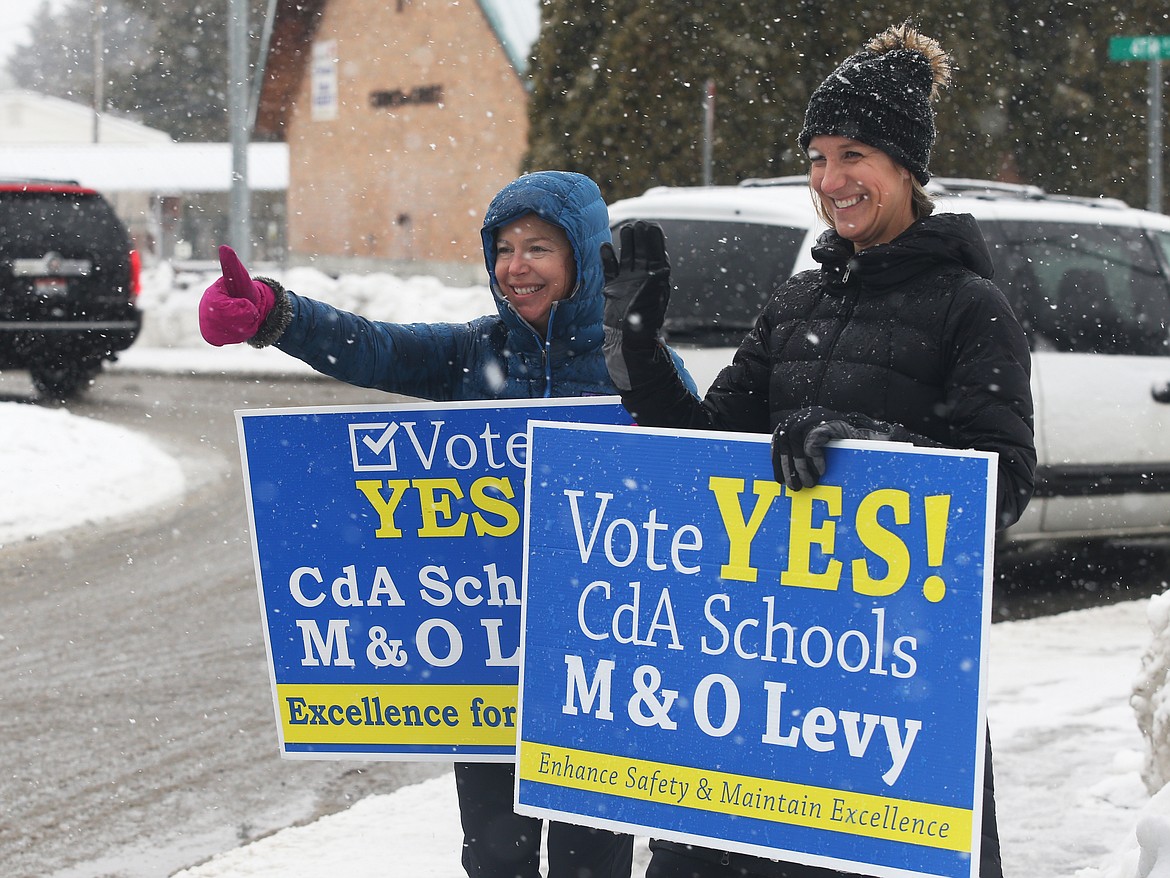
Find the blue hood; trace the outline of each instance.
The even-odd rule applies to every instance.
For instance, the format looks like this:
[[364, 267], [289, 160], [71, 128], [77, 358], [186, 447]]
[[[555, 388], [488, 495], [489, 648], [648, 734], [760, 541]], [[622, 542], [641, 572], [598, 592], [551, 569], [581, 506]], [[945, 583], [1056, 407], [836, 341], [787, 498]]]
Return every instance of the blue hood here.
[[576, 286], [571, 296], [556, 305], [550, 328], [554, 337], [564, 337], [565, 331], [600, 330], [602, 317], [604, 276], [600, 258], [600, 244], [610, 241], [608, 210], [596, 184], [588, 176], [566, 171], [540, 171], [522, 176], [504, 187], [491, 202], [485, 216], [481, 232], [485, 262], [500, 314], [511, 329], [522, 323], [500, 294], [494, 271], [496, 253], [495, 234], [499, 227], [530, 212], [564, 229], [572, 246], [576, 267]]

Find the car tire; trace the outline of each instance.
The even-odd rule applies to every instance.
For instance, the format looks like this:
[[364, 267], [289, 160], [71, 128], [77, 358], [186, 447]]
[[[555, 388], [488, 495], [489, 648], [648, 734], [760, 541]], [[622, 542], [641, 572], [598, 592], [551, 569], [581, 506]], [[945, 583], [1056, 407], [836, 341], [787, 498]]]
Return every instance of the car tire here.
[[57, 401], [73, 399], [86, 389], [102, 368], [100, 362], [67, 362], [39, 364], [30, 368], [33, 385], [42, 398]]

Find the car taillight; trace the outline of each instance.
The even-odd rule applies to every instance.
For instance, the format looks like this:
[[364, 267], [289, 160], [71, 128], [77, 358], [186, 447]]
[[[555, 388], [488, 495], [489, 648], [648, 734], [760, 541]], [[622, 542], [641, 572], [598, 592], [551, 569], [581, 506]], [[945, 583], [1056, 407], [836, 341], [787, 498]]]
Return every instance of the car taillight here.
[[130, 269], [131, 273], [130, 282], [130, 292], [132, 297], [136, 299], [141, 294], [141, 258], [140, 253], [136, 250], [131, 250], [129, 255], [130, 257]]

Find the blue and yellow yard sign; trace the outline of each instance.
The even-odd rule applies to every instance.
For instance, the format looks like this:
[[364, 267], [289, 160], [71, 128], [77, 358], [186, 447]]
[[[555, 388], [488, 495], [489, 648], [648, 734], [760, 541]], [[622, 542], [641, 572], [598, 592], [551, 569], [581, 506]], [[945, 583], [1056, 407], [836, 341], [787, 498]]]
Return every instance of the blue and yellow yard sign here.
[[996, 456], [883, 443], [842, 442], [828, 449], [828, 473], [818, 487], [792, 492], [773, 480], [768, 437], [533, 422], [531, 427], [517, 793], [520, 812], [871, 875], [977, 876], [985, 732], [986, 646], [990, 620]]
[[445, 759], [511, 761], [515, 747], [523, 536], [522, 517], [529, 418], [629, 424], [629, 417], [614, 397], [589, 399], [281, 409], [236, 412], [258, 582], [282, 755], [302, 758]]

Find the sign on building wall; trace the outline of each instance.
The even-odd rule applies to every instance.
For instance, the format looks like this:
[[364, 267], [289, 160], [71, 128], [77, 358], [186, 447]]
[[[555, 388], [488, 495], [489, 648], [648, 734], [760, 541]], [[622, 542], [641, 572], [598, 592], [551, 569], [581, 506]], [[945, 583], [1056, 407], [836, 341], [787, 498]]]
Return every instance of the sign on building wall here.
[[629, 424], [630, 417], [613, 396], [584, 399], [260, 410], [236, 412], [281, 753], [287, 757], [316, 758], [511, 760], [515, 749], [523, 538], [522, 518], [529, 417]]
[[329, 121], [337, 118], [339, 106], [338, 77], [338, 52], [336, 40], [325, 40], [313, 43], [311, 61], [311, 120], [316, 121]]
[[429, 84], [414, 87], [410, 89], [381, 89], [370, 92], [370, 105], [376, 109], [394, 109], [403, 107], [429, 104], [438, 105], [443, 103], [443, 86], [439, 84]]
[[826, 478], [814, 488], [791, 492], [773, 479], [768, 437], [532, 422], [518, 767], [517, 810], [524, 813], [852, 872], [887, 876], [915, 874], [972, 878], [977, 872], [985, 736], [986, 646], [990, 623], [996, 455], [877, 443], [849, 442], [828, 449]]

